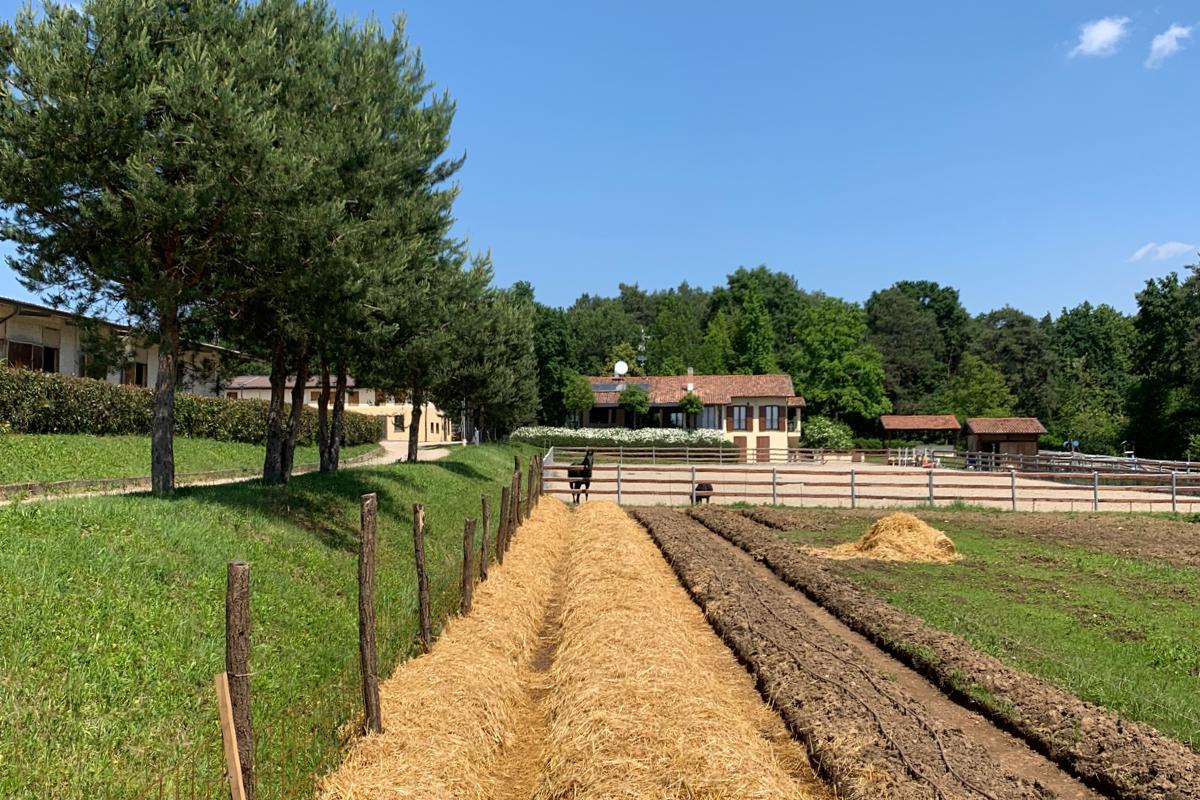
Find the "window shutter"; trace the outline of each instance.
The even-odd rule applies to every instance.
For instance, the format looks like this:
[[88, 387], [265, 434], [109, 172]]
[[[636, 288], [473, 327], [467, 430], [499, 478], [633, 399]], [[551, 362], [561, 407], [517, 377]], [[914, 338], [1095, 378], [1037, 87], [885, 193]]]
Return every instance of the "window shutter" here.
[[781, 432], [786, 432], [787, 414], [787, 406], [779, 406], [778, 419], [778, 430]]
[[734, 413], [732, 404], [731, 405], [726, 406], [726, 431], [731, 432], [734, 430]]
[[764, 405], [759, 406], [759, 423], [758, 428], [761, 433], [767, 431], [767, 418], [768, 408], [765, 404]]

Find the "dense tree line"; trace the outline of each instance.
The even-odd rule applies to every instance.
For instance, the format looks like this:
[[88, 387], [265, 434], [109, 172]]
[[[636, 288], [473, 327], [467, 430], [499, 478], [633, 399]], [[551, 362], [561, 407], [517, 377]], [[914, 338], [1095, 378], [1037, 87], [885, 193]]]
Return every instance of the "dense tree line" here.
[[[159, 347], [152, 448], [153, 488], [161, 494], [173, 491], [173, 411], [179, 349], [185, 339], [218, 339], [269, 365], [272, 391], [263, 478], [285, 482], [290, 473], [306, 378], [317, 376], [323, 388], [319, 410], [322, 470], [335, 470], [349, 377], [411, 399], [417, 410], [426, 399], [488, 432], [531, 419], [536, 410], [532, 296], [528, 288], [492, 288], [490, 263], [451, 235], [455, 175], [463, 160], [446, 156], [455, 104], [435, 90], [399, 24], [388, 34], [377, 24], [340, 20], [324, 3], [272, 0], [249, 3], [223, 0], [86, 0], [79, 6], [49, 2], [41, 9], [26, 8], [0, 27], [0, 205], [7, 213], [2, 235], [18, 245], [11, 264], [27, 287], [68, 308], [121, 308]], [[286, 377], [297, 376], [286, 417]]]
[[690, 365], [699, 373], [791, 373], [797, 391], [808, 399], [807, 414], [844, 422], [862, 436], [877, 435], [877, 417], [883, 413], [953, 413], [961, 418], [983, 415], [1026, 415], [1039, 417], [1050, 431], [1047, 445], [1078, 439], [1085, 451], [1114, 454], [1132, 446], [1143, 456], [1200, 457], [1200, 268], [1149, 282], [1137, 296], [1138, 312], [1130, 317], [1106, 305], [1082, 304], [1039, 319], [1009, 306], [971, 317], [954, 288], [927, 281], [902, 281], [873, 293], [862, 305], [803, 290], [792, 276], [760, 267], [735, 271], [723, 285], [706, 291], [684, 283], [675, 289], [649, 292], [623, 283], [616, 297], [583, 296], [565, 310], [538, 304], [535, 346], [542, 420], [563, 423], [573, 406], [567, 395], [580, 393], [575, 374], [609, 374], [617, 357], [630, 361], [635, 373], [682, 374]]

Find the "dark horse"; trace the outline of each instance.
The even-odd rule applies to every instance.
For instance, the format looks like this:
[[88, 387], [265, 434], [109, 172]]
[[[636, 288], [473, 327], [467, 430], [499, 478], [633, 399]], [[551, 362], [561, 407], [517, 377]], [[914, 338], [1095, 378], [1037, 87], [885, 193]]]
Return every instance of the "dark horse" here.
[[592, 449], [588, 449], [582, 462], [571, 464], [568, 469], [568, 474], [573, 502], [578, 504], [581, 493], [586, 501], [588, 498], [592, 476], [594, 455]]

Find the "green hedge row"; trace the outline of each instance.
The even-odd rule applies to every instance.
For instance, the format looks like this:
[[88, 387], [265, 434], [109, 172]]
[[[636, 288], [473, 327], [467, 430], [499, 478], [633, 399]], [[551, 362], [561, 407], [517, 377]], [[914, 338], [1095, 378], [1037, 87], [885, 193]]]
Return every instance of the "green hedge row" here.
[[[5, 368], [0, 368], [0, 423], [19, 433], [56, 433], [106, 435], [129, 434], [150, 434], [153, 390], [145, 388], [111, 384], [103, 381], [55, 374]], [[233, 442], [265, 443], [268, 402], [208, 397], [179, 393], [175, 402], [175, 430], [177, 435]], [[379, 441], [383, 435], [383, 418], [347, 412], [344, 423], [345, 444], [359, 444]], [[304, 408], [298, 442], [307, 445], [315, 440], [317, 417], [315, 409]]]

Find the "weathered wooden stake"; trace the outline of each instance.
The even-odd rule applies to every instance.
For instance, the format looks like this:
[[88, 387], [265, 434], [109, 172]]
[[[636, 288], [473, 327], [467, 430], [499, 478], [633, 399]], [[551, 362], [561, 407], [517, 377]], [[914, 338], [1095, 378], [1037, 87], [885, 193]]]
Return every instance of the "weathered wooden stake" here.
[[517, 534], [521, 519], [520, 515], [521, 501], [521, 474], [519, 469], [514, 472], [512, 480], [512, 509], [509, 521], [509, 540], [506, 544], [506, 548], [510, 543]]
[[377, 520], [377, 494], [371, 493], [362, 496], [360, 500], [360, 525], [361, 539], [358, 566], [359, 595], [358, 599], [359, 625], [360, 661], [366, 733], [382, 733], [382, 724], [378, 670], [374, 600], [374, 582]]
[[528, 468], [527, 491], [527, 498], [525, 510], [525, 519], [527, 520], [531, 517], [535, 503], [535, 471], [534, 460], [532, 457]]
[[472, 518], [466, 518], [464, 522], [463, 549], [463, 564], [460, 609], [460, 614], [465, 615], [470, 613], [472, 606], [476, 567], [475, 538], [476, 520]]
[[482, 498], [482, 513], [481, 517], [482, 529], [480, 552], [479, 576], [481, 581], [485, 581], [488, 576], [488, 571], [491, 554], [489, 547], [490, 523], [490, 515], [489, 498], [485, 494]]
[[430, 601], [428, 578], [426, 567], [425, 544], [425, 509], [423, 505], [418, 503], [413, 507], [415, 559], [418, 587], [419, 619], [419, 629], [422, 648], [425, 653], [431, 652], [431, 635]]
[[227, 777], [229, 782], [231, 800], [247, 800], [242, 777], [239, 748], [231, 703], [228, 676], [227, 672], [219, 672], [214, 677], [220, 726], [222, 735]]
[[255, 793], [253, 733], [251, 706], [249, 657], [250, 639], [249, 565], [242, 560], [228, 563], [226, 605], [226, 667], [232, 718], [236, 735], [244, 797], [248, 800], [253, 800]]
[[511, 490], [509, 486], [504, 486], [501, 491], [499, 524], [498, 526], [496, 540], [496, 554], [498, 564], [502, 564], [507, 545], [506, 537], [507, 537], [508, 516], [510, 512], [510, 496]]

